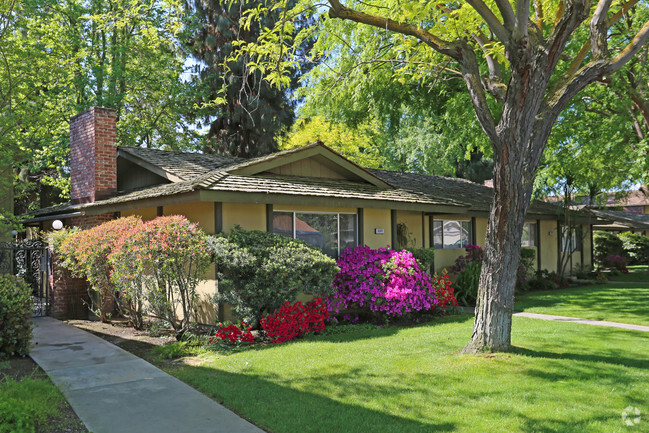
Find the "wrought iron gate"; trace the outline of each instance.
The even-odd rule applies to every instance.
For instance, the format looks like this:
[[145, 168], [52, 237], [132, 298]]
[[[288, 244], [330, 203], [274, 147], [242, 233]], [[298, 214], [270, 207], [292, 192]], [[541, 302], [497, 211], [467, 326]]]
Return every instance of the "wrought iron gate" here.
[[31, 240], [25, 240], [17, 243], [5, 242], [0, 242], [0, 273], [9, 273], [17, 276], [23, 279], [32, 289], [32, 298], [34, 309], [34, 316], [45, 316], [50, 314], [50, 290], [49, 283], [50, 261], [49, 249], [43, 242]]

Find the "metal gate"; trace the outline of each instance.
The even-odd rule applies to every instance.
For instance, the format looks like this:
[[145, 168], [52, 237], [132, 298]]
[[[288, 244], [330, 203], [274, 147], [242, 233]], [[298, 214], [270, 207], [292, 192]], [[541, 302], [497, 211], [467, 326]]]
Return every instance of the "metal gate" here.
[[0, 242], [0, 273], [9, 273], [23, 279], [32, 289], [32, 298], [34, 310], [34, 316], [46, 316], [50, 314], [50, 294], [49, 279], [50, 259], [49, 248], [42, 241], [29, 240], [26, 240], [15, 243], [9, 242]]

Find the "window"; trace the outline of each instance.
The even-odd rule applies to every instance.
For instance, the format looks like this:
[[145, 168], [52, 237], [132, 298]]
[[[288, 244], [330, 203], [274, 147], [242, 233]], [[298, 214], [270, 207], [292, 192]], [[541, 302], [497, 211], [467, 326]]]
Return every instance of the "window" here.
[[581, 232], [580, 228], [576, 228], [574, 227], [570, 229], [567, 227], [562, 227], [561, 234], [562, 238], [561, 242], [562, 248], [562, 253], [569, 253], [580, 252], [582, 249], [582, 241]]
[[357, 214], [333, 213], [284, 212], [273, 212], [273, 233], [302, 240], [321, 249], [326, 254], [332, 257], [338, 257], [345, 248], [358, 246]]
[[536, 242], [537, 238], [537, 223], [525, 223], [523, 229], [521, 241], [521, 247], [533, 247], [537, 246]]
[[471, 230], [471, 221], [442, 220], [433, 220], [433, 246], [437, 249], [442, 249], [463, 248], [470, 244], [471, 244], [472, 235]]

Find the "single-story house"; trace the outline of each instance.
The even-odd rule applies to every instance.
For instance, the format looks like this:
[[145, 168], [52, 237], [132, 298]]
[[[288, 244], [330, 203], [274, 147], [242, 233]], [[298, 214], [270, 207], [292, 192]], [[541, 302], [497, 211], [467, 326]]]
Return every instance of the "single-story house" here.
[[[484, 245], [487, 222], [492, 196], [492, 188], [461, 179], [362, 168], [319, 142], [251, 159], [195, 153], [186, 153], [116, 145], [115, 114], [111, 109], [93, 108], [71, 119], [71, 202], [40, 210], [28, 223], [47, 231], [54, 220], [61, 220], [67, 225], [90, 226], [120, 216], [139, 215], [145, 220], [164, 215], [180, 214], [197, 223], [208, 233], [227, 231], [237, 224], [245, 229], [266, 230], [302, 239], [320, 247], [328, 254], [336, 257], [344, 248], [364, 244], [374, 248], [390, 246], [397, 248], [410, 247], [435, 248], [435, 271], [450, 267], [468, 244]], [[572, 247], [571, 266], [592, 263], [591, 225], [594, 221], [592, 214], [575, 213], [571, 219], [577, 222], [582, 236], [575, 236], [571, 247], [562, 240], [561, 207], [536, 200], [529, 207], [522, 244], [537, 251], [536, 268], [557, 270], [561, 250]], [[201, 287], [201, 292], [209, 295], [218, 289], [213, 273]], [[215, 312], [205, 308], [205, 320], [213, 321]], [[228, 313], [222, 310], [218, 314], [222, 320]]]

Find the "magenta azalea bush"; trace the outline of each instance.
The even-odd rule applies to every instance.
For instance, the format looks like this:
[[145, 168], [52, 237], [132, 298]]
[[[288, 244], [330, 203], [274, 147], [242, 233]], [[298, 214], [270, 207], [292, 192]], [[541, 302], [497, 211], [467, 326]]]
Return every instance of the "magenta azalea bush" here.
[[[334, 280], [335, 294], [328, 299], [330, 311], [338, 313], [342, 310], [357, 306], [367, 308], [373, 312], [382, 312], [390, 316], [400, 316], [410, 312], [430, 310], [441, 304], [436, 288], [437, 284], [433, 284], [431, 276], [422, 270], [411, 253], [407, 251], [397, 251], [382, 248], [377, 250], [372, 249], [367, 246], [359, 246], [354, 249], [346, 248], [338, 261], [339, 271]], [[443, 284], [444, 289], [443, 304], [453, 301], [447, 300], [449, 289], [452, 298], [452, 287]]]

